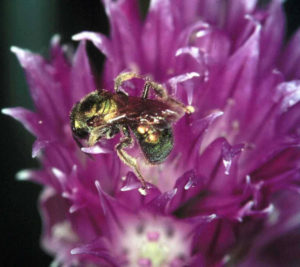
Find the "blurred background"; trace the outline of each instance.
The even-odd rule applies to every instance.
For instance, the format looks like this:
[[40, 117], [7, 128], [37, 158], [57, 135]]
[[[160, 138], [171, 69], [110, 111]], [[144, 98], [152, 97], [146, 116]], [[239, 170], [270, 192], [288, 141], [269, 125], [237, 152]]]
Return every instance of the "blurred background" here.
[[[1, 61], [0, 83], [1, 87], [0, 108], [6, 107], [21, 106], [33, 109], [24, 74], [15, 57], [10, 51], [10, 46], [13, 45], [28, 49], [47, 57], [50, 39], [56, 33], [60, 34], [63, 43], [71, 43], [75, 48], [77, 44], [71, 42], [71, 35], [84, 30], [96, 31], [108, 34], [109, 30], [107, 18], [99, 0], [2, 0], [0, 4], [1, 16], [0, 15], [1, 39], [0, 51]], [[39, 248], [39, 241], [41, 230], [41, 224], [37, 206], [37, 201], [41, 186], [26, 182], [17, 182], [14, 177], [18, 170], [38, 167], [38, 162], [31, 158], [31, 148], [34, 138], [18, 123], [12, 119], [1, 114], [0, 118], [1, 122], [1, 153], [0, 216], [1, 227], [0, 246], [0, 266], [49, 266], [52, 259]], [[287, 40], [300, 25], [300, 0], [286, 0], [284, 6], [287, 16]], [[94, 67], [100, 70], [104, 58], [96, 49], [89, 45], [88, 52], [93, 59]], [[141, 0], [142, 3], [148, 0]]]

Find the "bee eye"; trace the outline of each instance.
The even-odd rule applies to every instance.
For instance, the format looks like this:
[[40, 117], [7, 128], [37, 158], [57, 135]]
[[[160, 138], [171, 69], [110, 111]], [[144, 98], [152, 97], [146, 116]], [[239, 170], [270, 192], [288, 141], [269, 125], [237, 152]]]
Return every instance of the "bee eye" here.
[[79, 138], [83, 138], [87, 137], [88, 133], [88, 131], [84, 128], [73, 128], [73, 133]]

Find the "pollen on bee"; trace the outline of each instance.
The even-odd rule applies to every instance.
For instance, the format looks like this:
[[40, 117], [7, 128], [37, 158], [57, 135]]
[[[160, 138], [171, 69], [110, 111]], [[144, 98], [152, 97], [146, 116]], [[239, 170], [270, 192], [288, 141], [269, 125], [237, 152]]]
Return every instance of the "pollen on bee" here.
[[139, 127], [138, 125], [137, 131], [141, 134], [143, 135], [144, 134], [147, 132], [148, 132], [149, 129], [150, 128], [144, 125], [140, 125]]
[[156, 133], [152, 133], [147, 137], [147, 141], [150, 143], [157, 143], [158, 139], [158, 135]]

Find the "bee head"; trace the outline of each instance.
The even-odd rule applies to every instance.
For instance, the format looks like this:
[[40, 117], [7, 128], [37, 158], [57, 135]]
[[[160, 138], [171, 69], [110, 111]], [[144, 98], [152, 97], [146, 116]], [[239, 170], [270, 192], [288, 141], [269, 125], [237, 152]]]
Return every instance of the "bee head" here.
[[71, 130], [72, 128], [73, 135], [81, 139], [87, 137], [89, 133], [89, 129], [84, 118], [80, 112], [80, 104], [78, 101], [73, 107], [70, 116]]
[[91, 93], [79, 102], [76, 103], [73, 107], [70, 115], [70, 119], [71, 127], [73, 134], [77, 137], [81, 139], [86, 138], [95, 126], [96, 123], [99, 124], [101, 123], [99, 116], [97, 116], [97, 112], [102, 99], [97, 91]]

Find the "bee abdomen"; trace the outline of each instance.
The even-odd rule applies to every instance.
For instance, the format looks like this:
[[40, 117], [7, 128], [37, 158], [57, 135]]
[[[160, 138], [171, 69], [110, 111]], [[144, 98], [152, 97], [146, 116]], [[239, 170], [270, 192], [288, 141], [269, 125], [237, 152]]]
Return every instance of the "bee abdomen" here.
[[158, 131], [156, 132], [158, 133], [156, 142], [152, 142], [148, 140], [148, 136], [146, 134], [142, 134], [137, 131], [137, 129], [133, 129], [133, 131], [147, 160], [151, 163], [154, 164], [158, 164], [164, 161], [170, 153], [172, 151], [174, 140], [173, 142], [173, 137], [172, 128], [168, 127]]

